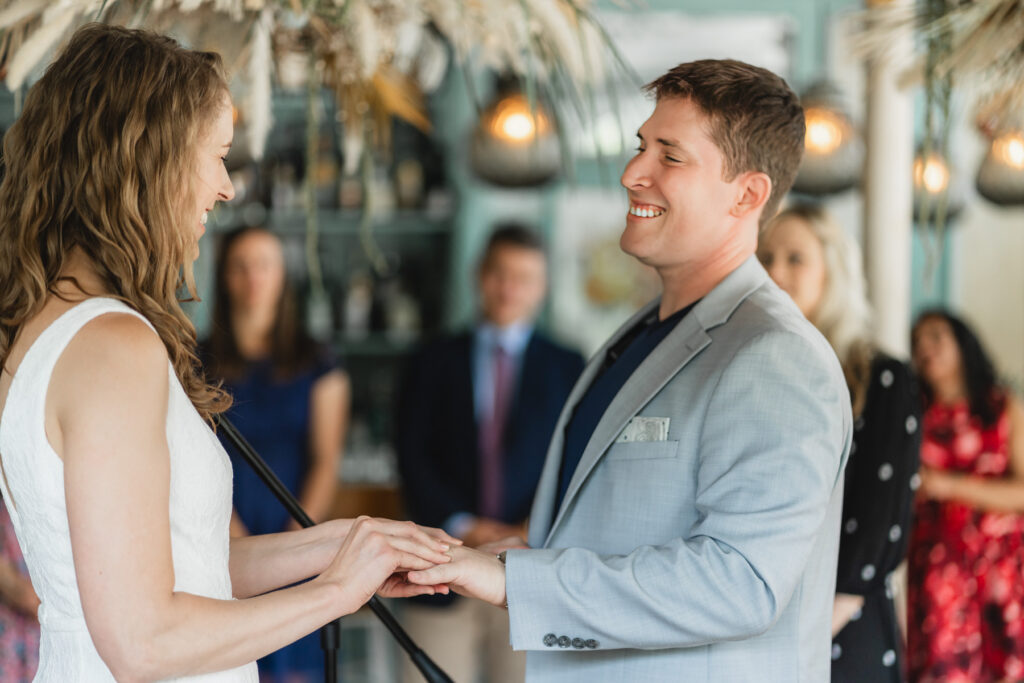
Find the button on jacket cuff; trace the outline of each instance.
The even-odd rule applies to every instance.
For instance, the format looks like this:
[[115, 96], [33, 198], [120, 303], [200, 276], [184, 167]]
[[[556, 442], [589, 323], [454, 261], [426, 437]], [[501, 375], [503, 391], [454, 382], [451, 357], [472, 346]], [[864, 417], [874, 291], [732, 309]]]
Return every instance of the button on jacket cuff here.
[[506, 596], [508, 604], [511, 643], [514, 650], [557, 651], [564, 649], [572, 651], [600, 650], [601, 634], [595, 631], [592, 624], [588, 626], [582, 614], [571, 609], [564, 609], [566, 589], [558, 584], [557, 572], [552, 567], [564, 552], [583, 552], [593, 555], [591, 551], [579, 549], [509, 549], [506, 554]]

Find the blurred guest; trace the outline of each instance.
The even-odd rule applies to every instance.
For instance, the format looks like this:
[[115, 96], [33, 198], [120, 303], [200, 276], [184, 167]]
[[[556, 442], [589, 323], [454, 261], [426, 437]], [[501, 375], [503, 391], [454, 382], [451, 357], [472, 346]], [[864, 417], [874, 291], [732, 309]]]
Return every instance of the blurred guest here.
[[[315, 343], [302, 327], [296, 297], [287, 279], [281, 240], [265, 229], [244, 227], [223, 237], [216, 266], [216, 291], [211, 335], [203, 350], [209, 377], [224, 379], [224, 388], [234, 396], [234, 404], [227, 414], [316, 522], [329, 517], [337, 487], [339, 467], [349, 410], [349, 382], [329, 350]], [[234, 465], [233, 536], [272, 533], [298, 527], [285, 510], [247, 464], [240, 460], [231, 444], [224, 442]], [[262, 681], [321, 681], [323, 677], [323, 655], [316, 632], [258, 661]]]
[[922, 313], [912, 329], [913, 358], [922, 382], [924, 406], [921, 480], [909, 557], [908, 638], [910, 679], [921, 683], [963, 681], [1018, 681], [1024, 679], [1024, 515], [1024, 406], [997, 382], [995, 369], [976, 335], [960, 319], [941, 309]]
[[913, 497], [911, 482], [918, 468], [920, 410], [915, 379], [906, 365], [878, 351], [870, 342], [869, 312], [859, 250], [823, 208], [799, 204], [780, 213], [759, 238], [758, 255], [772, 279], [794, 299], [803, 314], [822, 332], [839, 357], [850, 393], [856, 428], [846, 473], [837, 581], [832, 623], [832, 682], [902, 682], [901, 641], [888, 577], [905, 556]]
[[32, 586], [9, 513], [6, 506], [0, 505], [0, 681], [7, 683], [28, 683], [34, 679], [38, 665], [40, 629], [37, 616], [39, 600]]
[[[403, 382], [398, 413], [397, 448], [408, 512], [415, 522], [431, 521], [473, 546], [525, 534], [524, 528], [556, 421], [584, 362], [577, 352], [561, 347], [534, 329], [534, 318], [546, 294], [546, 261], [541, 240], [531, 231], [520, 226], [505, 226], [492, 233], [479, 265], [480, 317], [474, 329], [427, 344], [410, 360]], [[453, 596], [436, 596], [405, 606], [406, 624], [413, 636], [456, 681], [523, 681], [525, 656], [510, 649], [507, 613], [494, 606]], [[422, 680], [410, 665], [403, 674], [406, 681]]]

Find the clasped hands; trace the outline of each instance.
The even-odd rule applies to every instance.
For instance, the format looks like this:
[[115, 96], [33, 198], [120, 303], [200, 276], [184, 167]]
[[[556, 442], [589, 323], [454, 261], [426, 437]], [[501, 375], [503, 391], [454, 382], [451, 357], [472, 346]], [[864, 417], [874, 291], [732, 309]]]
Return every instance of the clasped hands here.
[[451, 558], [450, 562], [439, 564], [427, 569], [410, 571], [404, 577], [408, 584], [418, 586], [432, 586], [435, 592], [447, 594], [451, 590], [462, 595], [478, 599], [496, 606], [507, 606], [505, 566], [496, 556], [504, 550], [528, 547], [523, 539], [516, 537], [510, 537], [475, 548], [453, 545], [448, 552]]
[[496, 555], [503, 550], [527, 547], [520, 537], [510, 537], [475, 548], [466, 547], [462, 542], [443, 531], [406, 522], [361, 517], [354, 520], [336, 520], [333, 527], [340, 543], [332, 560], [315, 581], [336, 585], [343, 590], [342, 606], [347, 614], [354, 611], [375, 593], [391, 598], [430, 594], [446, 594], [452, 591], [499, 606], [505, 605], [505, 568]]

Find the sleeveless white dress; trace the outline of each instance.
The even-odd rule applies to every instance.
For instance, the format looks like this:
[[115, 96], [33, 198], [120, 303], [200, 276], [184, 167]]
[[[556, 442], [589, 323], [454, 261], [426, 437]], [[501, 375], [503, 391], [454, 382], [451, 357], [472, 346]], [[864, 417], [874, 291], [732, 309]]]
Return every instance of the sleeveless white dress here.
[[[32, 583], [41, 600], [39, 614], [41, 629], [39, 669], [35, 681], [42, 683], [114, 681], [113, 676], [96, 651], [85, 622], [73, 564], [64, 491], [63, 464], [49, 444], [44, 429], [44, 404], [53, 368], [71, 339], [88, 321], [108, 312], [130, 313], [146, 319], [119, 300], [93, 297], [71, 308], [46, 328], [28, 349], [12, 381], [0, 423], [0, 453], [7, 483], [0, 477], [0, 486], [30, 573]], [[170, 494], [169, 509], [175, 590], [227, 601], [232, 595], [228, 566], [232, 476], [231, 463], [215, 435], [193, 407], [168, 361], [169, 390], [166, 432], [170, 453]], [[179, 680], [225, 683], [257, 683], [258, 676], [255, 662], [233, 670], [185, 678]]]

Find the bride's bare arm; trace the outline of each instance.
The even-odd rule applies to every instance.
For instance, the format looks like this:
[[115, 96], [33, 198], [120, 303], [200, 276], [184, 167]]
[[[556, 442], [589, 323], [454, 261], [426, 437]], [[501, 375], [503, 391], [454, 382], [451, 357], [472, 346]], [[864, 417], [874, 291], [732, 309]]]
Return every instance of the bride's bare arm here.
[[[243, 600], [218, 600], [175, 591], [170, 535], [169, 508], [170, 459], [165, 435], [168, 387], [167, 353], [156, 335], [138, 318], [122, 314], [102, 316], [86, 325], [70, 343], [55, 368], [46, 398], [47, 436], [64, 462], [65, 492], [75, 569], [87, 627], [101, 657], [119, 680], [151, 680], [232, 668], [271, 652], [339, 616], [356, 610], [395, 572], [447, 561], [445, 545], [414, 526], [366, 519], [354, 521], [332, 558], [327, 545], [308, 551], [302, 573], [324, 565], [320, 576], [302, 585]], [[250, 577], [247, 591], [255, 592], [260, 586]]]
[[[356, 520], [350, 519], [328, 520], [307, 529], [262, 535], [231, 538], [230, 569], [234, 596], [238, 598], [249, 597], [292, 584], [323, 572], [334, 557]], [[450, 536], [440, 529], [418, 527], [419, 531], [450, 545], [461, 545], [461, 541]], [[413, 534], [417, 528], [413, 523], [380, 519], [375, 521], [389, 529], [408, 527], [408, 533]]]
[[328, 521], [307, 529], [280, 533], [232, 538], [230, 548], [230, 570], [233, 594], [237, 598], [246, 598], [292, 584], [320, 573], [329, 565], [348, 533], [354, 520], [345, 519]]

